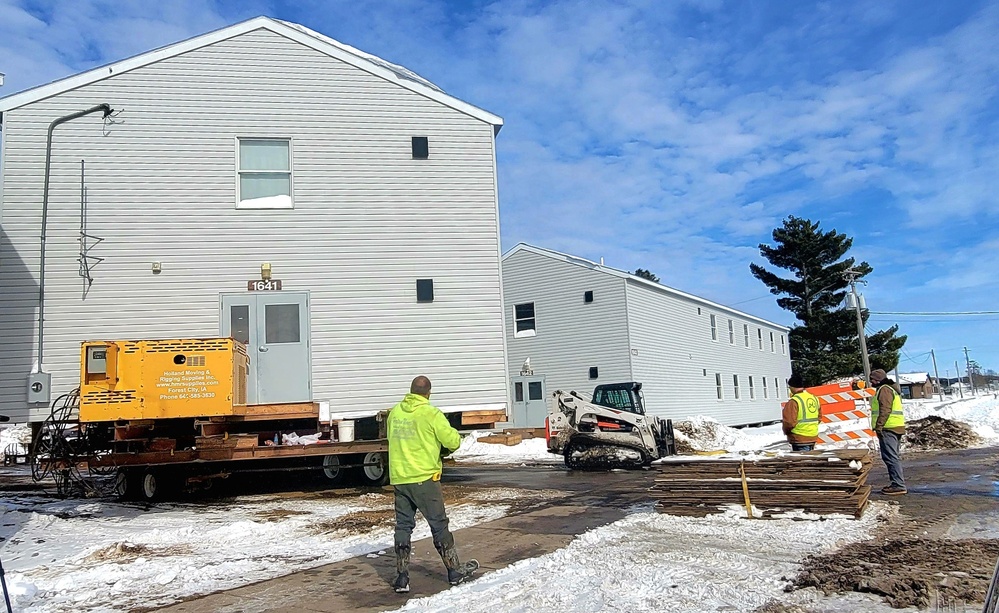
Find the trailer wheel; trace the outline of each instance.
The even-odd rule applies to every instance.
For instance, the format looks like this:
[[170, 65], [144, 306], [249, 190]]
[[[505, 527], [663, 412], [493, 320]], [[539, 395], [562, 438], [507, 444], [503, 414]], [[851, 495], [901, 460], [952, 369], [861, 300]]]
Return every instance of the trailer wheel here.
[[116, 473], [115, 478], [113, 494], [119, 499], [128, 499], [135, 498], [136, 490], [138, 489], [135, 474], [120, 468]]
[[345, 473], [345, 469], [341, 467], [339, 456], [333, 455], [323, 456], [322, 464], [323, 472], [326, 478], [331, 482], [336, 483], [343, 479]]
[[369, 452], [363, 456], [363, 462], [362, 473], [365, 480], [369, 485], [380, 486], [384, 485], [388, 480], [388, 461], [387, 454], [379, 452]]
[[168, 486], [166, 476], [164, 473], [156, 471], [146, 471], [142, 476], [139, 485], [139, 493], [142, 499], [149, 502], [161, 500], [167, 492]]

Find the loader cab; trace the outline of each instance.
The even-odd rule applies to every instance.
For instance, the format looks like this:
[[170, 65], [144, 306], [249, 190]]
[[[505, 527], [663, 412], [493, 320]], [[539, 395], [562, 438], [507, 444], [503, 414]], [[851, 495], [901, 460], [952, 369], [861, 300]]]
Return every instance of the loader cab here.
[[642, 384], [637, 382], [620, 383], [599, 385], [594, 389], [592, 403], [606, 407], [639, 415], [645, 415], [645, 411], [641, 392]]

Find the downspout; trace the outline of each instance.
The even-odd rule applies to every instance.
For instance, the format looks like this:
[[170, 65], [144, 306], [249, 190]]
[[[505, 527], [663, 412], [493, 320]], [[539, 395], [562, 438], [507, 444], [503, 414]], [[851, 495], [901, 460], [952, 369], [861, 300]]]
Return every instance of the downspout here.
[[46, 253], [47, 216], [50, 176], [51, 154], [53, 131], [60, 124], [100, 111], [105, 119], [112, 114], [112, 110], [109, 104], [103, 103], [83, 111], [76, 112], [54, 120], [48, 128], [41, 218], [40, 245], [38, 316], [38, 345], [37, 349], [38, 371], [42, 373], [43, 355], [44, 320], [45, 257]]

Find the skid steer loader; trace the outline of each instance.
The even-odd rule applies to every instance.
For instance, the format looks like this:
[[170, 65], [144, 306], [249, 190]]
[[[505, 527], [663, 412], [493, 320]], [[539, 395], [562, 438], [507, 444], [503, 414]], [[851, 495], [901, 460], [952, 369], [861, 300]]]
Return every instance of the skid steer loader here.
[[566, 466], [573, 469], [640, 468], [659, 458], [677, 453], [671, 420], [646, 415], [641, 394], [642, 383], [628, 382], [596, 386], [590, 402], [575, 392], [555, 391], [546, 424], [546, 435], [549, 452], [563, 456]]

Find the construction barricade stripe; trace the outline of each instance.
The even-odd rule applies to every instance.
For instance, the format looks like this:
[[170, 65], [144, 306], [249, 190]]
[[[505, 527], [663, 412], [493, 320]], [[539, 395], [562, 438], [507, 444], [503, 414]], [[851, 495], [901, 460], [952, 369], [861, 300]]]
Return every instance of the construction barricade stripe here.
[[861, 440], [869, 438], [875, 435], [874, 431], [869, 429], [861, 429], [863, 430], [849, 431], [834, 433], [819, 434], [818, 438], [818, 442], [826, 443], [841, 442], [853, 440]]
[[823, 414], [820, 419], [822, 423], [833, 423], [858, 419], [869, 419], [869, 414], [866, 410], [852, 409], [833, 413]]

